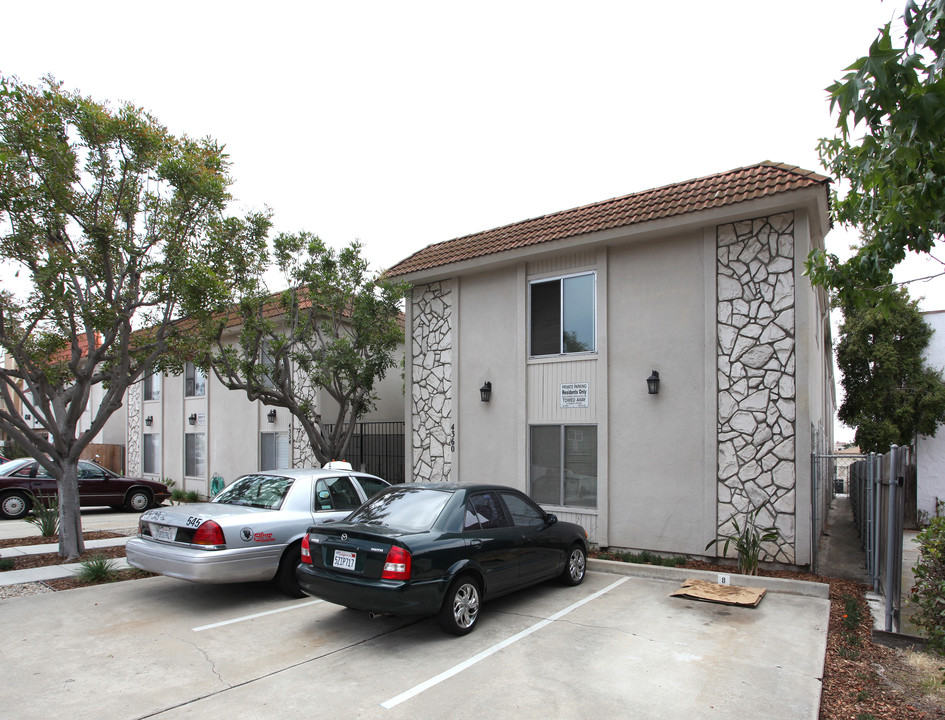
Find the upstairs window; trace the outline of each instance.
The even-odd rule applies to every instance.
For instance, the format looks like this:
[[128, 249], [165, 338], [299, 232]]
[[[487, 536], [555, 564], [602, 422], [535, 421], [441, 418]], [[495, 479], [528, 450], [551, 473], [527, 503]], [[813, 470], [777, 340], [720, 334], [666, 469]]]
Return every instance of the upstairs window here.
[[185, 368], [185, 397], [204, 397], [206, 389], [206, 377], [204, 371], [190, 362], [187, 362]]
[[541, 356], [596, 352], [596, 273], [584, 274], [532, 282], [530, 286], [530, 356]]
[[144, 401], [156, 401], [161, 399], [161, 372], [151, 372], [145, 377], [143, 389]]

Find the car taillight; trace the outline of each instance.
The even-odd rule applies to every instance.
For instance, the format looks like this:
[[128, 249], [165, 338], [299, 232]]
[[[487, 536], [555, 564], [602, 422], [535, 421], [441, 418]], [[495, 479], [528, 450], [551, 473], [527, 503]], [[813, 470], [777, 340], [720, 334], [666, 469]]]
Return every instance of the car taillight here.
[[303, 537], [301, 545], [301, 563], [312, 565], [312, 561], [310, 552], [309, 535], [306, 533]]
[[210, 546], [225, 545], [224, 535], [221, 527], [214, 521], [206, 521], [199, 526], [190, 543], [197, 545], [205, 545]]
[[381, 575], [382, 579], [403, 580], [409, 579], [411, 574], [411, 556], [409, 552], [403, 548], [398, 546], [392, 546], [389, 551], [386, 558]]
[[150, 524], [144, 521], [139, 521], [138, 534], [140, 538], [145, 536], [150, 537], [151, 535]]

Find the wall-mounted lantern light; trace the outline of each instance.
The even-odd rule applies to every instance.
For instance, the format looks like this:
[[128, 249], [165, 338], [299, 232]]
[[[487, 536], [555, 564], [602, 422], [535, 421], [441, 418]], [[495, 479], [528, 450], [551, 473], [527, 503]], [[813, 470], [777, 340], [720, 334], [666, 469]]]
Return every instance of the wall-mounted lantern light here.
[[491, 397], [492, 387], [491, 381], [486, 381], [480, 389], [480, 397], [482, 402], [489, 402]]
[[651, 374], [646, 380], [648, 392], [648, 394], [659, 394], [659, 388], [660, 382], [659, 371], [653, 370]]
[[268, 422], [271, 424], [275, 423], [276, 419], [276, 410], [273, 408], [268, 412], [267, 417]]
[[145, 419], [145, 425], [150, 428], [153, 424], [153, 416], [148, 415]]
[[190, 425], [195, 425], [197, 421], [197, 417], [196, 413], [193, 413], [189, 416], [188, 421]]

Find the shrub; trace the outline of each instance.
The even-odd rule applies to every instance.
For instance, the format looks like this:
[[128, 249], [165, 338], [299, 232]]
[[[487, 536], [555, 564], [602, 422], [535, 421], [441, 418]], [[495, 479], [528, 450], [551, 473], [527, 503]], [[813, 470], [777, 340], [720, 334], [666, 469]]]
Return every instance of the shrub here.
[[936, 517], [931, 519], [928, 527], [918, 534], [917, 539], [919, 546], [919, 559], [914, 568], [915, 584], [912, 590], [912, 602], [919, 608], [914, 618], [917, 626], [923, 629], [930, 649], [939, 654], [945, 654], [945, 517]]
[[196, 491], [188, 491], [185, 493], [184, 502], [191, 503], [200, 502], [201, 499], [199, 493]]
[[174, 488], [171, 492], [170, 498], [171, 502], [175, 502], [179, 504], [185, 502], [186, 498], [186, 494], [184, 490], [180, 488]]
[[734, 528], [734, 532], [717, 537], [706, 545], [705, 550], [723, 541], [723, 555], [727, 555], [730, 546], [733, 542], [738, 558], [739, 573], [746, 575], [756, 575], [762, 551], [762, 544], [766, 542], [776, 542], [780, 536], [779, 530], [773, 526], [758, 528], [758, 516], [769, 502], [765, 501], [755, 509], [745, 514], [744, 524], [740, 525], [738, 519], [733, 515], [729, 520]]
[[109, 582], [117, 578], [120, 571], [117, 569], [115, 561], [100, 554], [95, 554], [90, 558], [81, 562], [81, 567], [75, 572], [75, 576], [80, 580], [87, 582]]
[[47, 496], [41, 495], [37, 497], [30, 492], [30, 498], [32, 505], [32, 515], [26, 518], [27, 522], [38, 528], [43, 537], [51, 537], [57, 535], [59, 530], [59, 522], [58, 499], [55, 495]]

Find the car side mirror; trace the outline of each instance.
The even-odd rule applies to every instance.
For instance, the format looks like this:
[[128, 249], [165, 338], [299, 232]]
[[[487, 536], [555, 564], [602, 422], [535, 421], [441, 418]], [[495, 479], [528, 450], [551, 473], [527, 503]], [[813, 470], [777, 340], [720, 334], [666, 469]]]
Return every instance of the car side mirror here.
[[546, 520], [546, 524], [550, 526], [555, 524], [559, 521], [556, 515], [552, 513], [550, 513], [549, 515], [548, 513]]

